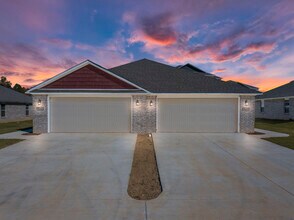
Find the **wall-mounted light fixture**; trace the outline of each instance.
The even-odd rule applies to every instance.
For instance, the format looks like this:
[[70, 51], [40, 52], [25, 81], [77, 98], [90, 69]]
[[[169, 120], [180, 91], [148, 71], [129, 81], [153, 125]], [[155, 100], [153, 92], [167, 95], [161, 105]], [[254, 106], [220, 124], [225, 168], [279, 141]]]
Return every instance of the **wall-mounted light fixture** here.
[[245, 101], [245, 106], [248, 107], [249, 105], [247, 98]]
[[136, 100], [136, 106], [139, 106], [139, 100]]
[[38, 99], [37, 105], [40, 106], [41, 106], [41, 99]]
[[150, 104], [150, 106], [153, 106], [153, 101], [151, 99]]

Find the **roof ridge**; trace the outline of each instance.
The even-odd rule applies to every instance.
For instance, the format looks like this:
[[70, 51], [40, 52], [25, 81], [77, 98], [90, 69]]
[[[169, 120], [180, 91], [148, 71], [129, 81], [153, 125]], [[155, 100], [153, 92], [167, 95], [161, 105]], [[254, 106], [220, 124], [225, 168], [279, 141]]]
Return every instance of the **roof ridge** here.
[[122, 67], [126, 65], [133, 64], [135, 63], [144, 61], [144, 60], [149, 62], [156, 63], [156, 64], [164, 66], [175, 69], [179, 69], [177, 68], [167, 64], [162, 63], [146, 58], [141, 58], [143, 59], [136, 60], [129, 63], [127, 63], [117, 66], [110, 68], [109, 69], [109, 70], [114, 69], [120, 67]]
[[294, 83], [294, 80], [291, 81], [285, 84], [278, 86], [263, 93], [264, 94], [275, 90], [283, 87], [289, 85], [289, 84]]

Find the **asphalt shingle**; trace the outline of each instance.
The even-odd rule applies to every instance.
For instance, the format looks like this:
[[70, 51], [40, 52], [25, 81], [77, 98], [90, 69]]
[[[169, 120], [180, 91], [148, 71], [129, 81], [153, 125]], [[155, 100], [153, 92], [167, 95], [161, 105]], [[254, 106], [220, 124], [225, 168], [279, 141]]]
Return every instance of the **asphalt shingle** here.
[[153, 93], [232, 93], [255, 94], [259, 92], [244, 85], [236, 82], [226, 82], [216, 78], [203, 74], [199, 72], [188, 70], [184, 68], [179, 68], [160, 63], [146, 59], [142, 59], [137, 61], [116, 67], [108, 69], [119, 76], [124, 78], [133, 83]]
[[263, 94], [263, 95], [256, 96], [257, 99], [272, 98], [287, 97], [294, 96], [294, 80], [290, 82], [281, 86], [268, 91], [264, 93]]
[[0, 85], [0, 103], [3, 104], [32, 104], [32, 97], [28, 95], [21, 93], [9, 88], [3, 87], [5, 86]]

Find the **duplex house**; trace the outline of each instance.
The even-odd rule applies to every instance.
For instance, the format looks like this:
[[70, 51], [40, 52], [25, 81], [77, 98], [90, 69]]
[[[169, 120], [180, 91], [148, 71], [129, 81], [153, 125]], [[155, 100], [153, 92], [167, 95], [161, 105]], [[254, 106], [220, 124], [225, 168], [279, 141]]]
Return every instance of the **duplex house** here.
[[274, 119], [287, 120], [294, 119], [294, 81], [292, 81], [288, 83], [279, 87], [273, 89], [266, 92], [262, 95], [258, 95], [256, 98], [256, 118], [270, 119]]
[[0, 86], [0, 96], [1, 114], [0, 121], [6, 121], [24, 119], [31, 117], [32, 98], [31, 96], [18, 92], [10, 88], [7, 88], [1, 85]]
[[89, 60], [83, 62], [36, 86], [27, 92], [33, 96], [33, 115], [34, 132], [38, 133], [55, 132], [134, 132], [138, 133], [161, 132], [253, 132], [255, 116], [255, 96], [260, 93], [246, 85], [231, 81], [226, 82], [215, 76], [190, 68], [174, 67], [146, 59], [143, 59], [109, 69], [103, 67]]

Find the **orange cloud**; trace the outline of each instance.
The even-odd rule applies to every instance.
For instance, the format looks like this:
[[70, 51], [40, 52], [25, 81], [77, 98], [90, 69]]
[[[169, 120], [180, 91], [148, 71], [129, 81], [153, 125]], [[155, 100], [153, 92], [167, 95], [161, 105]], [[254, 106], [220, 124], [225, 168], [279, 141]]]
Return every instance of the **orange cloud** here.
[[287, 83], [294, 79], [290, 78], [292, 77], [286, 78], [278, 78], [280, 77], [272, 78], [267, 78], [258, 76], [246, 75], [236, 76], [238, 75], [228, 75], [223, 77], [222, 77], [224, 81], [231, 80], [251, 85], [258, 87], [261, 92], [264, 92], [269, 90]]
[[222, 73], [226, 71], [226, 68], [219, 68], [213, 71], [212, 72], [213, 74]]

